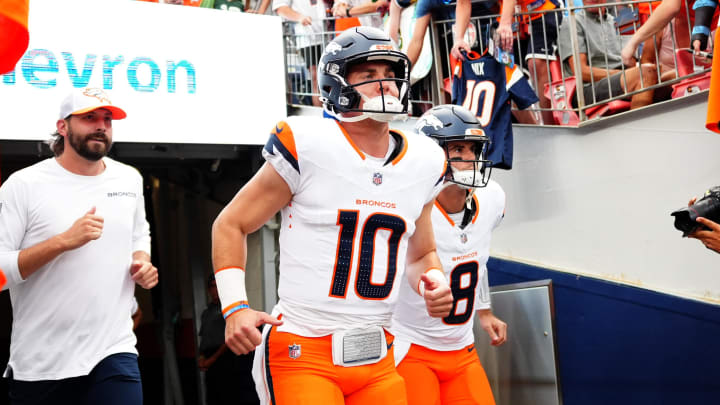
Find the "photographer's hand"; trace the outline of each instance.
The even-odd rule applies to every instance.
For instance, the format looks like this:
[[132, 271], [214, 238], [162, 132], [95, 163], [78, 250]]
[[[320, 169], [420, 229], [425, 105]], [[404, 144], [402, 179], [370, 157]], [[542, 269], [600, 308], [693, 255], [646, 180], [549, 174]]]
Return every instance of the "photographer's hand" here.
[[720, 224], [714, 222], [708, 219], [698, 216], [697, 221], [711, 230], [699, 230], [692, 233], [687, 237], [698, 239], [709, 249], [713, 250], [718, 253], [720, 253]]

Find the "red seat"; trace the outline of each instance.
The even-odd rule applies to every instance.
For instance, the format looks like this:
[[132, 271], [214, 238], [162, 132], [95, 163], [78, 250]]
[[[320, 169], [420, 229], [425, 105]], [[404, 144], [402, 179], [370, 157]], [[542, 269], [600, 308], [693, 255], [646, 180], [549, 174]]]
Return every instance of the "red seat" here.
[[[547, 98], [551, 100], [551, 105], [554, 120], [556, 124], [563, 125], [577, 126], [580, 122], [580, 118], [572, 106], [572, 99], [576, 89], [576, 80], [574, 76], [570, 76], [563, 78], [561, 72], [561, 64], [559, 60], [550, 61], [550, 68], [551, 82], [545, 85], [544, 93]], [[614, 100], [609, 102], [584, 109], [588, 119], [593, 119], [609, 115], [628, 110], [630, 107], [630, 102], [623, 100]]]
[[[707, 72], [701, 75], [686, 79], [673, 85], [672, 98], [682, 97], [691, 94], [699, 92], [710, 88], [710, 82], [711, 72]], [[695, 65], [693, 65], [693, 55], [689, 52], [683, 49], [676, 50], [677, 69], [679, 77], [687, 76], [695, 72], [696, 67], [704, 69], [711, 67], [711, 61], [707, 64], [698, 64], [698, 59], [695, 59]]]

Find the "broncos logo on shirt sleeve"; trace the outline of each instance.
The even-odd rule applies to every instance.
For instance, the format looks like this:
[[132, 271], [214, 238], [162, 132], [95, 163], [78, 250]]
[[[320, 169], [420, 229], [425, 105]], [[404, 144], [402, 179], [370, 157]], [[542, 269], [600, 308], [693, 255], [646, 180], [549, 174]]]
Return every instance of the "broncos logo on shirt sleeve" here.
[[299, 173], [300, 171], [295, 141], [292, 130], [286, 122], [282, 121], [275, 125], [275, 127], [271, 133], [269, 138], [264, 148], [266, 152], [275, 156], [278, 151], [288, 163]]

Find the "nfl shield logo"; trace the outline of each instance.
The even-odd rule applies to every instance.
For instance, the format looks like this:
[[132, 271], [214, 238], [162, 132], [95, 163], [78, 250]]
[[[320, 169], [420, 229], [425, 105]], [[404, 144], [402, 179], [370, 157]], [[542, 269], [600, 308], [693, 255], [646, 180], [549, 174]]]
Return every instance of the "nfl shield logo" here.
[[375, 184], [377, 186], [381, 185], [383, 180], [383, 178], [382, 173], [378, 172], [377, 172], [373, 174], [373, 184]]
[[466, 244], [468, 239], [466, 234], [464, 233], [463, 232], [460, 236], [461, 242]]
[[289, 345], [289, 357], [293, 359], [298, 359], [301, 355], [301, 347], [300, 345], [292, 344], [293, 345]]

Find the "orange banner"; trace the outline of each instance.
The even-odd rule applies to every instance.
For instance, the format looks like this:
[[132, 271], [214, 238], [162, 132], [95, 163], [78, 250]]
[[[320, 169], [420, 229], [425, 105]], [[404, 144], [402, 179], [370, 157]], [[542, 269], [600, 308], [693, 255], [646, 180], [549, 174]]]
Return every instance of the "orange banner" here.
[[26, 50], [29, 42], [28, 25], [29, 0], [0, 0], [0, 38], [3, 38], [0, 42], [0, 75], [13, 70], [17, 62], [22, 56]]

